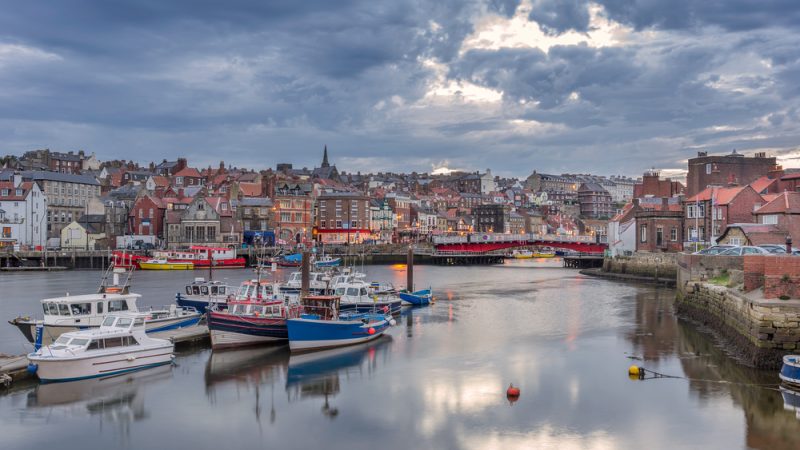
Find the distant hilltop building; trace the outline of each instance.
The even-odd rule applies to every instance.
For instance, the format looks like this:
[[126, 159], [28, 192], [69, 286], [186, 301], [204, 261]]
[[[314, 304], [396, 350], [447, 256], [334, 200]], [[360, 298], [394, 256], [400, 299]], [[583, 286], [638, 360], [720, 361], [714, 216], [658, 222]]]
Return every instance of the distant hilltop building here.
[[747, 185], [775, 169], [777, 162], [775, 157], [767, 157], [764, 152], [757, 153], [752, 157], [747, 157], [735, 150], [729, 155], [715, 155], [709, 156], [707, 152], [698, 152], [697, 158], [688, 159], [688, 169], [686, 195], [692, 197], [710, 186], [726, 186], [732, 184]]

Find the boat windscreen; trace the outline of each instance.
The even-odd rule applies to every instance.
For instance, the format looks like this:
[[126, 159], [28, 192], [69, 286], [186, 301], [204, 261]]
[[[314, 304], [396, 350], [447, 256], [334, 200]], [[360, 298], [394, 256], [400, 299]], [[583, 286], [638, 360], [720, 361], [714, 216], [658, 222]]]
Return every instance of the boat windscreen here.
[[61, 336], [55, 341], [55, 345], [56, 344], [66, 345], [70, 340], [70, 338], [66, 336]]
[[133, 321], [129, 318], [119, 318], [115, 326], [115, 327], [120, 328], [126, 328], [130, 326], [132, 322]]
[[69, 316], [70, 314], [68, 306], [65, 304], [58, 304], [59, 312], [60, 316], [61, 315]]
[[80, 338], [74, 338], [70, 343], [70, 345], [77, 346], [83, 346], [87, 344], [89, 340], [90, 339]]
[[109, 316], [105, 318], [102, 324], [102, 326], [112, 326], [114, 322], [115, 318], [114, 316]]

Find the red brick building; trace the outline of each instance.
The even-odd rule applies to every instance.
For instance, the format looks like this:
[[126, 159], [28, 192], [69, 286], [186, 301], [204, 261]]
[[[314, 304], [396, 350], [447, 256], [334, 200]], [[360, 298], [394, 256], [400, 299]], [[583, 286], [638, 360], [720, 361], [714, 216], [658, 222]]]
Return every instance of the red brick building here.
[[636, 251], [653, 252], [679, 252], [683, 250], [683, 208], [679, 197], [656, 197], [652, 198], [643, 198], [635, 200], [635, 211], [634, 215], [636, 228]]
[[738, 187], [709, 187], [684, 201], [685, 221], [685, 235], [688, 241], [695, 242], [693, 238], [706, 245], [712, 245], [715, 239], [720, 236], [729, 223], [755, 223], [753, 213], [756, 208], [762, 206], [765, 200], [750, 186]]
[[747, 157], [735, 151], [731, 154], [710, 156], [705, 152], [699, 152], [697, 157], [688, 160], [688, 169], [686, 195], [691, 197], [711, 186], [724, 186], [732, 182], [742, 185], [746, 185], [768, 174], [776, 168], [776, 157], [767, 157], [765, 153], [756, 153], [754, 157]]
[[130, 211], [129, 216], [129, 220], [132, 232], [139, 235], [148, 235], [157, 236], [160, 240], [164, 236], [163, 231], [166, 208], [161, 199], [146, 194], [137, 198]]
[[319, 239], [324, 243], [359, 243], [366, 239], [370, 238], [371, 233], [370, 226], [370, 213], [369, 198], [362, 194], [354, 192], [332, 192], [321, 194], [317, 199], [317, 212], [316, 223]]
[[671, 197], [683, 194], [686, 188], [678, 181], [673, 181], [669, 178], [661, 179], [659, 172], [653, 170], [645, 172], [642, 179], [642, 183], [638, 183], [634, 185], [634, 191], [633, 198], [640, 198], [649, 196], [656, 197]]
[[286, 243], [291, 244], [301, 242], [309, 242], [312, 237], [312, 212], [313, 200], [311, 195], [312, 187], [308, 182], [303, 184], [286, 182], [281, 182], [276, 185], [273, 201], [275, 218], [273, 222], [275, 225], [276, 237]]
[[757, 223], [767, 225], [774, 225], [785, 235], [790, 235], [795, 246], [800, 246], [800, 192], [787, 192], [781, 194], [776, 198], [758, 209], [753, 213]]

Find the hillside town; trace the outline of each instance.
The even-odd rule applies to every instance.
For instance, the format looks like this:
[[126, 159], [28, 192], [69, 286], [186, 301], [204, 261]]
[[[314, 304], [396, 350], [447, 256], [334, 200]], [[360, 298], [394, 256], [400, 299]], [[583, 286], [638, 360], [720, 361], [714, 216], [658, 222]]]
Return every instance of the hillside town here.
[[722, 243], [737, 245], [785, 244], [788, 237], [800, 243], [800, 223], [793, 217], [800, 213], [800, 171], [784, 169], [765, 153], [713, 155], [702, 152], [688, 160], [686, 183], [663, 177], [653, 168], [637, 178], [588, 174], [546, 174], [533, 169], [526, 179], [505, 178], [492, 174], [491, 170], [440, 174], [416, 173], [353, 173], [338, 169], [325, 145], [318, 168], [298, 168], [287, 162], [268, 169], [231, 167], [221, 160], [217, 167], [194, 167], [185, 157], [146, 164], [121, 160], [100, 161], [94, 153], [35, 150], [3, 157], [0, 175], [0, 247], [7, 251], [57, 249], [159, 248], [176, 249], [198, 244], [213, 246], [312, 246], [316, 244], [381, 244], [431, 241], [435, 236], [477, 233], [588, 236], [595, 242], [607, 244], [610, 255], [626, 255], [636, 252], [683, 252]]

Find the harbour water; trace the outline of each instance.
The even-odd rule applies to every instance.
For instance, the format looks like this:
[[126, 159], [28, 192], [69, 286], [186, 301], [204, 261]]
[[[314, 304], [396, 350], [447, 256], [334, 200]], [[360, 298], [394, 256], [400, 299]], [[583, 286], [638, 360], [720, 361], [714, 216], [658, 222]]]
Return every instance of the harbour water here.
[[[365, 345], [296, 356], [279, 346], [214, 352], [203, 346], [180, 350], [174, 365], [108, 379], [41, 385], [33, 381], [16, 383], [9, 391], [0, 391], [0, 449], [182, 448], [379, 449], [690, 448], [800, 448], [800, 416], [784, 406], [776, 373], [752, 370], [735, 363], [712, 337], [673, 316], [673, 290], [587, 278], [554, 262], [519, 260], [492, 267], [415, 267], [416, 287], [433, 287], [439, 301], [431, 307], [406, 310], [385, 338]], [[38, 298], [93, 291], [100, 279], [99, 271], [0, 275], [0, 317], [4, 322], [20, 314], [39, 314]], [[132, 290], [142, 294], [141, 306], [167, 304], [191, 277], [208, 275], [200, 272], [138, 272]], [[31, 349], [16, 328], [4, 323], [0, 327], [0, 353], [19, 354]], [[370, 278], [405, 285], [405, 266], [366, 266]], [[627, 368], [632, 364], [679, 377], [641, 381], [628, 379]], [[216, 276], [235, 284], [253, 274], [250, 270], [217, 271]], [[519, 400], [511, 404], [504, 393], [511, 381], [522, 389]]]

